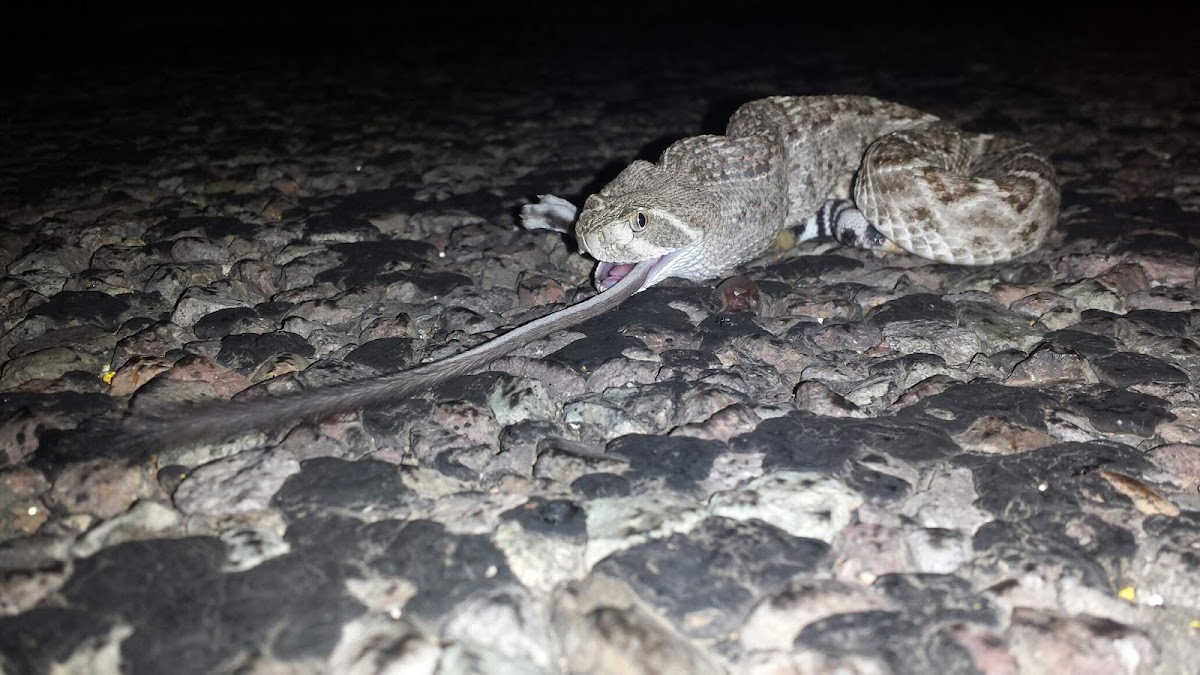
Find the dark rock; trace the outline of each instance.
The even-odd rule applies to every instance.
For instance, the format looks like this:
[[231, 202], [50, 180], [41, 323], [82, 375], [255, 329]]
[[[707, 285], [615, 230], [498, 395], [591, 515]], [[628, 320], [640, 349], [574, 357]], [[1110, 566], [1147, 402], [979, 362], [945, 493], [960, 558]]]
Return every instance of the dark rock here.
[[245, 374], [251, 373], [261, 364], [281, 354], [292, 354], [309, 358], [315, 354], [315, 349], [299, 335], [286, 331], [275, 331], [267, 334], [243, 333], [228, 335], [221, 340], [221, 347], [215, 359], [221, 364]]
[[846, 480], [848, 486], [862, 495], [865, 500], [877, 502], [893, 502], [904, 498], [911, 494], [913, 487], [910, 483], [899, 477], [869, 469], [858, 464], [854, 464]]
[[60, 591], [71, 606], [117, 618], [134, 628], [134, 639], [122, 642], [122, 659], [129, 673], [157, 673], [165, 661], [184, 657], [172, 670], [185, 674], [213, 672], [219, 665], [247, 656], [269, 641], [280, 658], [326, 657], [338, 639], [341, 623], [365, 610], [346, 594], [343, 575], [327, 568], [322, 573], [301, 556], [290, 555], [268, 561], [248, 571], [229, 575], [219, 571], [225, 557], [225, 546], [213, 538], [193, 537], [120, 544], [76, 563], [76, 573]]
[[167, 219], [149, 228], [141, 236], [148, 243], [157, 243], [185, 236], [199, 236], [211, 240], [233, 237], [253, 237], [255, 230], [254, 226], [231, 217], [195, 216], [186, 216]]
[[412, 583], [418, 591], [404, 606], [405, 612], [436, 625], [461, 602], [489, 590], [517, 584], [503, 554], [483, 535], [458, 535], [447, 532], [441, 524], [423, 520], [408, 522], [385, 520], [362, 527], [361, 550], [368, 555], [365, 561], [367, 568], [380, 575], [404, 579]]
[[412, 495], [412, 491], [404, 485], [396, 465], [369, 459], [352, 462], [334, 458], [316, 458], [302, 462], [300, 472], [287, 478], [272, 502], [291, 518], [297, 518], [313, 512], [318, 512], [328, 509], [357, 509], [370, 508], [386, 511], [398, 508]]
[[632, 492], [632, 485], [629, 480], [619, 475], [608, 473], [591, 473], [580, 477], [571, 484], [572, 490], [577, 494], [589, 500], [601, 498], [629, 496]]
[[1070, 350], [1084, 357], [1104, 357], [1117, 353], [1118, 345], [1114, 339], [1105, 335], [1077, 330], [1066, 329], [1048, 332], [1043, 337], [1043, 341], [1064, 349]]
[[396, 271], [380, 275], [379, 280], [390, 285], [410, 284], [427, 297], [444, 297], [456, 289], [471, 286], [473, 282], [471, 278], [465, 275], [448, 272], [433, 272], [412, 270]]
[[873, 586], [883, 592], [885, 596], [907, 609], [910, 618], [918, 618], [923, 622], [936, 625], [951, 625], [961, 623], [969, 623], [996, 626], [1000, 623], [998, 613], [985, 596], [976, 593], [971, 583], [963, 578], [946, 574], [886, 574], [876, 579]]
[[754, 337], [768, 339], [775, 338], [758, 323], [756, 315], [745, 312], [715, 314], [705, 319], [699, 327], [703, 334], [701, 349], [711, 351], [739, 337]]
[[1122, 389], [1112, 389], [1104, 387], [1094, 387], [1087, 390], [1076, 392], [1067, 397], [1066, 404], [1068, 408], [1085, 416], [1096, 429], [1103, 432], [1132, 434], [1144, 437], [1151, 436], [1159, 424], [1175, 419], [1166, 401], [1157, 397]]
[[767, 270], [772, 274], [793, 283], [797, 287], [819, 283], [827, 283], [842, 274], [862, 270], [863, 262], [835, 254], [797, 256], [783, 263], [773, 265]]
[[856, 353], [861, 353], [880, 344], [883, 340], [882, 334], [878, 327], [864, 322], [845, 322], [822, 325], [811, 335], [812, 342], [823, 349], [830, 351], [848, 351]]
[[1011, 575], [1016, 570], [1044, 570], [1045, 577], [1054, 578], [1062, 574], [1107, 594], [1115, 594], [1127, 562], [1136, 550], [1133, 533], [1106, 522], [1101, 518], [1072, 509], [1061, 509], [1047, 504], [1042, 507], [1046, 510], [1021, 517], [1016, 511], [1005, 515], [1010, 519], [987, 522], [976, 531], [972, 544], [977, 556], [976, 564], [1000, 574]]
[[1090, 495], [1106, 495], [1108, 500], [1125, 501], [1097, 472], [1100, 468], [1138, 476], [1149, 464], [1138, 451], [1123, 445], [1094, 443], [1061, 443], [1014, 455], [991, 455], [965, 454], [952, 459], [953, 464], [969, 468], [974, 473], [978, 507], [1005, 519], [1024, 519], [1038, 513], [1058, 514], [1077, 511]]
[[412, 398], [390, 403], [386, 406], [363, 410], [363, 424], [368, 433], [382, 442], [407, 443], [407, 434], [415, 420], [427, 418], [434, 405], [433, 401], [413, 399]]
[[156, 477], [159, 484], [167, 494], [172, 494], [179, 485], [186, 479], [190, 469], [181, 465], [167, 465], [158, 469]]
[[[235, 307], [218, 310], [201, 317], [193, 327], [193, 332], [199, 340], [222, 338], [235, 333], [247, 333], [249, 328], [265, 328], [270, 325], [260, 315], [256, 309], [245, 307]], [[254, 333], [263, 333], [268, 331], [255, 329]]]
[[954, 305], [936, 295], [921, 293], [914, 293], [894, 299], [874, 308], [866, 315], [865, 320], [869, 325], [880, 327], [890, 323], [919, 321], [955, 325], [957, 320], [957, 312]]
[[1120, 352], [1113, 355], [1092, 360], [1091, 364], [1101, 382], [1116, 387], [1127, 387], [1138, 384], [1157, 383], [1169, 383], [1186, 384], [1190, 381], [1186, 373], [1160, 359], [1144, 354], [1129, 352]]
[[604, 336], [606, 340], [635, 325], [644, 325], [675, 332], [693, 333], [694, 326], [686, 313], [670, 306], [669, 302], [687, 298], [700, 307], [709, 304], [706, 295], [711, 291], [695, 288], [671, 288], [656, 286], [636, 294], [614, 309], [574, 326], [572, 330], [594, 337]]
[[898, 675], [920, 675], [933, 672], [960, 675], [975, 675], [978, 671], [970, 653], [951, 636], [948, 629], [929, 626], [902, 613], [876, 610], [864, 612], [837, 614], [806, 626], [795, 640], [796, 647], [815, 649], [828, 654], [840, 655], [861, 654], [879, 658]]
[[28, 410], [39, 415], [61, 415], [69, 417], [100, 417], [118, 407], [118, 402], [108, 395], [100, 393], [61, 392], [55, 393], [4, 392], [0, 397], [0, 419], [6, 419], [23, 410]]
[[1127, 312], [1121, 320], [1138, 323], [1156, 333], [1166, 336], [1184, 337], [1195, 330], [1196, 320], [1196, 312], [1178, 312], [1150, 309], [1138, 309]]
[[958, 453], [959, 447], [943, 433], [929, 426], [900, 418], [855, 419], [822, 417], [805, 412], [792, 412], [782, 417], [765, 420], [752, 432], [735, 437], [730, 444], [738, 452], [764, 452], [764, 469], [777, 470], [839, 472], [850, 458], [867, 451], [879, 452], [905, 461], [931, 461]]
[[92, 323], [110, 331], [115, 331], [121, 324], [122, 314], [131, 307], [125, 299], [94, 291], [63, 291], [52, 296], [45, 302], [29, 310], [29, 316], [44, 316], [62, 325], [72, 325], [82, 323]]
[[1041, 430], [1045, 430], [1044, 413], [1045, 409], [1055, 404], [1054, 399], [1036, 390], [1025, 388], [1009, 387], [993, 383], [981, 382], [955, 385], [938, 394], [934, 394], [898, 411], [897, 417], [917, 421], [941, 428], [953, 434], [961, 433], [970, 427], [978, 418], [986, 416], [1004, 418], [1022, 426]]
[[715, 458], [727, 451], [727, 447], [719, 442], [683, 436], [662, 436], [632, 434], [618, 437], [607, 446], [607, 454], [625, 458], [629, 461], [629, 470], [624, 476], [635, 485], [641, 482], [661, 483], [672, 489], [686, 492], [698, 489], [700, 482], [707, 478], [712, 469]]
[[[829, 546], [818, 540], [794, 537], [775, 527], [760, 521], [739, 522], [719, 517], [711, 517], [689, 532], [643, 543], [605, 558], [593, 568], [593, 573], [605, 574], [626, 580], [642, 599], [663, 613], [688, 634], [698, 638], [722, 636], [739, 624], [750, 609], [757, 594], [798, 574], [810, 571], [822, 562]], [[704, 616], [710, 620], [702, 622], [687, 621], [688, 616]]]
[[560, 537], [579, 544], [587, 543], [586, 515], [580, 505], [572, 501], [563, 499], [547, 500], [536, 498], [500, 515], [501, 520], [518, 522], [526, 532], [533, 532], [547, 536]]
[[341, 255], [343, 262], [337, 267], [319, 272], [315, 278], [316, 282], [329, 282], [343, 288], [349, 288], [373, 281], [387, 282], [385, 275], [397, 271], [397, 266], [405, 267], [414, 264], [428, 261], [436, 257], [436, 248], [425, 242], [398, 239], [392, 240], [340, 243], [331, 245], [328, 249]]
[[680, 349], [671, 349], [660, 353], [663, 368], [689, 369], [703, 370], [719, 366], [719, 361], [712, 353], [702, 350]]
[[545, 359], [583, 371], [595, 370], [600, 365], [615, 359], [623, 358], [623, 352], [628, 349], [643, 349], [643, 343], [632, 336], [606, 334], [597, 336], [590, 336], [573, 342], [546, 356]]
[[382, 373], [396, 372], [412, 365], [414, 340], [411, 338], [389, 337], [372, 340], [354, 349], [346, 355], [345, 360], [369, 366]]

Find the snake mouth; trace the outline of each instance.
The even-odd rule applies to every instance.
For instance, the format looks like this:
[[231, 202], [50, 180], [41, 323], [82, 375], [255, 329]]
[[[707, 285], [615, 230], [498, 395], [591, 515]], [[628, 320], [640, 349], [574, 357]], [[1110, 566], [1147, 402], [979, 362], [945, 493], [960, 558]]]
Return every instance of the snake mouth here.
[[[617, 263], [600, 261], [594, 274], [594, 282], [597, 289], [603, 292], [615, 285], [635, 268], [639, 263]], [[665, 277], [668, 265], [673, 260], [683, 251], [677, 250], [659, 257], [653, 264], [649, 275], [639, 291], [653, 285]]]

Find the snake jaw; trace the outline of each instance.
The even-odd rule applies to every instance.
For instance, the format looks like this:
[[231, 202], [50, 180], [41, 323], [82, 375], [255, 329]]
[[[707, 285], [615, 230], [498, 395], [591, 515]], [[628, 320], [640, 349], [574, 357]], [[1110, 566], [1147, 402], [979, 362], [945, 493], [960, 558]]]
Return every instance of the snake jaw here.
[[633, 268], [633, 264], [629, 263], [613, 263], [604, 261], [600, 261], [594, 273], [593, 278], [594, 284], [599, 291], [604, 291], [614, 285], [622, 278]]
[[[639, 263], [617, 263], [600, 260], [593, 277], [596, 288], [602, 292], [608, 290], [628, 274]], [[685, 249], [679, 249], [659, 257], [653, 265], [649, 276], [639, 291], [654, 285], [671, 274], [671, 264]]]

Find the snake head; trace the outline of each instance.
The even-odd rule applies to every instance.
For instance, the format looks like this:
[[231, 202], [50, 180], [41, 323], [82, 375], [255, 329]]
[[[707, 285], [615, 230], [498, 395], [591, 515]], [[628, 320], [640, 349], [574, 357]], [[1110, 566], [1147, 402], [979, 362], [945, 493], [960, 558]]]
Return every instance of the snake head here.
[[[668, 210], [623, 201], [616, 203], [599, 195], [592, 195], [586, 201], [582, 212], [576, 224], [576, 237], [581, 250], [595, 257], [599, 262], [594, 281], [601, 291], [614, 285], [639, 262], [658, 259], [657, 268], [662, 269], [683, 250], [701, 239], [703, 232]], [[663, 275], [653, 275], [647, 286], [658, 281]]]
[[586, 201], [575, 228], [576, 237], [582, 250], [600, 261], [619, 263], [634, 263], [656, 258], [694, 243], [702, 237], [701, 230], [669, 210], [658, 207], [592, 195]]
[[[719, 218], [717, 206], [708, 194], [679, 180], [665, 180], [655, 166], [647, 162], [635, 162], [600, 193], [587, 198], [575, 226], [575, 235], [581, 250], [601, 262], [597, 275], [597, 285], [603, 290], [615, 283], [634, 263], [658, 259], [666, 263], [702, 240], [706, 231], [713, 229]], [[659, 275], [654, 282], [666, 275]]]

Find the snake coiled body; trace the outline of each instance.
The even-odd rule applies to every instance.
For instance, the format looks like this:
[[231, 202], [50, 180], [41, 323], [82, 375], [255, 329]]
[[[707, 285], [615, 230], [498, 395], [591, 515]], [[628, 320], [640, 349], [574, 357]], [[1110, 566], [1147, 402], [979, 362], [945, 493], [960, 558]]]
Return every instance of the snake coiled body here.
[[759, 255], [782, 227], [797, 227], [805, 237], [818, 233], [804, 225], [825, 201], [836, 195], [838, 184], [853, 176], [854, 203], [864, 219], [888, 242], [918, 256], [954, 264], [989, 264], [1022, 255], [1038, 248], [1057, 220], [1060, 193], [1052, 163], [1027, 143], [994, 135], [966, 133], [933, 116], [896, 103], [860, 96], [780, 97], [756, 100], [742, 106], [731, 116], [725, 136], [707, 135], [687, 138], [670, 145], [657, 164], [637, 160], [586, 203], [576, 228], [581, 247], [600, 260], [624, 264], [671, 255], [657, 277], [712, 278]]

